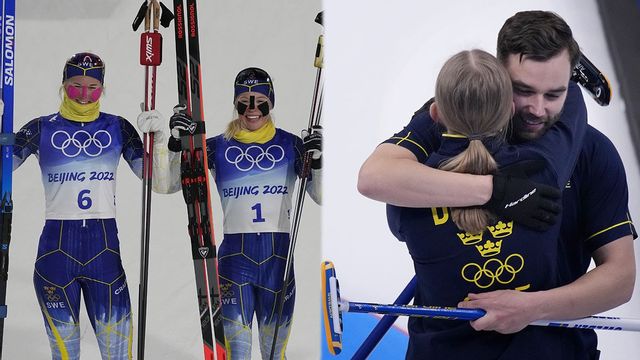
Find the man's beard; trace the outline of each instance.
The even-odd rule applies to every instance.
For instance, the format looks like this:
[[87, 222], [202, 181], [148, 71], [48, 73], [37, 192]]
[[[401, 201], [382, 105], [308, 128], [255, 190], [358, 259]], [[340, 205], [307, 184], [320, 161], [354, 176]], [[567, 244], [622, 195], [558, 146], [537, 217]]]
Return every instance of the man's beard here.
[[509, 133], [512, 143], [517, 143], [529, 141], [537, 139], [545, 134], [547, 130], [557, 122], [561, 116], [562, 112], [550, 117], [536, 118], [536, 122], [540, 122], [543, 126], [539, 129], [533, 130], [527, 129], [527, 123], [525, 118], [532, 118], [528, 115], [524, 116], [521, 112], [517, 112], [512, 119], [510, 126], [510, 131]]

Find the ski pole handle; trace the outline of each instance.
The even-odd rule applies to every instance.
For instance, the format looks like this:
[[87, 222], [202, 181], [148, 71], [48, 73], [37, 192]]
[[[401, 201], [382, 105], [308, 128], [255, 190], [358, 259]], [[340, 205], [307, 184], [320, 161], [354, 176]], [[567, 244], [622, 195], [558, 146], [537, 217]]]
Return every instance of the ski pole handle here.
[[[144, 66], [157, 66], [161, 64], [162, 60], [162, 35], [157, 31], [159, 24], [160, 8], [155, 0], [150, 3], [150, 4], [147, 10], [147, 16], [145, 18], [145, 31], [141, 34], [140, 51], [140, 64]], [[153, 33], [151, 30], [151, 18], [153, 15]]]
[[[317, 68], [315, 81], [308, 127], [308, 131], [310, 132], [314, 125], [320, 125], [322, 103], [323, 85], [322, 66], [323, 68], [323, 35], [321, 34], [318, 39], [314, 61], [314, 66]], [[322, 25], [322, 11], [316, 17], [315, 21], [321, 25]]]
[[152, 0], [151, 2], [153, 10], [153, 17], [153, 29], [156, 33], [158, 31], [160, 23], [160, 10], [161, 10], [160, 6], [157, 1], [158, 0]]
[[323, 45], [323, 35], [319, 35], [318, 41], [316, 49], [316, 53], [315, 57], [314, 66], [317, 68], [323, 68], [323, 60], [324, 54], [323, 50], [324, 46]]

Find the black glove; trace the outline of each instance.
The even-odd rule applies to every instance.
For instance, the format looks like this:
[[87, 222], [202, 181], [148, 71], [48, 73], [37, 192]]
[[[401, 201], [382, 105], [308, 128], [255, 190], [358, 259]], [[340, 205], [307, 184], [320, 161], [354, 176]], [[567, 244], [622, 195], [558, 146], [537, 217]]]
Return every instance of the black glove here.
[[311, 165], [311, 169], [320, 169], [322, 166], [322, 143], [323, 139], [322, 132], [322, 126], [318, 125], [313, 125], [310, 132], [307, 130], [303, 130], [303, 149], [304, 153], [311, 153], [312, 160]]
[[169, 125], [171, 136], [168, 145], [170, 151], [177, 152], [181, 152], [181, 143], [180, 139], [181, 133], [188, 132], [193, 133], [197, 124], [192, 120], [191, 116], [186, 113], [186, 106], [182, 104], [179, 104], [174, 107], [174, 115], [170, 118]]
[[544, 168], [544, 162], [531, 160], [517, 163], [500, 169], [497, 174], [493, 176], [493, 192], [490, 200], [484, 206], [498, 215], [511, 219], [518, 223], [539, 231], [545, 231], [556, 222], [561, 209], [560, 200], [561, 194], [560, 190], [554, 187], [533, 182], [527, 176], [540, 171]]

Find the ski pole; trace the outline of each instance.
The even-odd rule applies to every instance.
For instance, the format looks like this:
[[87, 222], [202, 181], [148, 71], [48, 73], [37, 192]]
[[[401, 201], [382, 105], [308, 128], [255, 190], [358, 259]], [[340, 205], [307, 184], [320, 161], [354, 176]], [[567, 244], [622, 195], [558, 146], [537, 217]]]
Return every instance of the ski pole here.
[[[148, 276], [151, 209], [152, 169], [154, 137], [154, 133], [143, 133], [143, 168], [142, 191], [142, 215], [141, 246], [140, 277], [138, 309], [138, 336], [137, 359], [143, 360], [145, 347]], [[160, 6], [156, 0], [150, 0], [143, 3], [138, 14], [144, 13], [145, 30], [141, 35], [140, 54], [140, 64], [145, 67], [145, 86], [144, 111], [155, 110], [155, 92], [157, 67], [161, 62], [162, 37], [158, 31], [160, 20]], [[134, 31], [136, 27], [138, 16], [134, 22]]]
[[[323, 313], [325, 329], [329, 351], [333, 354], [339, 354], [342, 346], [343, 327], [341, 313], [346, 312], [383, 314], [397, 316], [409, 316], [431, 318], [445, 320], [463, 320], [470, 321], [478, 319], [486, 314], [485, 310], [449, 307], [431, 306], [418, 306], [353, 302], [344, 301], [340, 298], [339, 285], [333, 263], [326, 261], [322, 265], [323, 303]], [[584, 318], [564, 320], [540, 320], [532, 322], [528, 325], [583, 329], [625, 331], [640, 331], [640, 319], [625, 318], [606, 316], [590, 316]]]
[[[277, 297], [277, 308], [276, 319], [269, 360], [274, 360], [275, 351], [277, 344], [277, 339], [282, 316], [283, 309], [289, 283], [290, 275], [293, 264], [293, 256], [298, 233], [299, 229], [300, 219], [304, 203], [307, 184], [312, 160], [311, 153], [308, 152], [304, 154], [302, 170], [300, 176], [300, 182], [298, 188], [292, 221], [291, 233], [281, 290], [280, 294]], [[314, 65], [317, 69], [311, 109], [307, 133], [311, 134], [315, 125], [319, 125], [321, 117], [322, 99], [323, 86], [322, 77], [323, 53], [323, 35], [320, 35], [317, 44]], [[322, 25], [322, 10], [316, 17], [315, 22]]]

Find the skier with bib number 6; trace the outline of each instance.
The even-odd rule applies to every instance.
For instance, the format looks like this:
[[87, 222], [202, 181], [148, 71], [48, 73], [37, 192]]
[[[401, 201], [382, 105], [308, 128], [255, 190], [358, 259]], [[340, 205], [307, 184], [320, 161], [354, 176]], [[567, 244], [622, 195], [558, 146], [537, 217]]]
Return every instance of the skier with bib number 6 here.
[[[134, 127], [125, 119], [119, 116], [100, 112], [100, 100], [104, 87], [105, 66], [100, 56], [82, 51], [69, 58], [64, 66], [61, 89], [62, 101], [58, 112], [31, 120], [17, 132], [14, 150], [14, 171], [31, 155], [36, 155], [40, 166], [46, 201], [45, 223], [39, 242], [34, 274], [34, 284], [54, 359], [80, 359], [80, 298], [83, 297], [88, 315], [97, 338], [102, 358], [117, 359], [132, 359], [131, 353], [133, 329], [129, 292], [121, 260], [118, 235], [115, 218], [116, 204], [115, 193], [118, 163], [121, 155], [136, 175], [141, 179], [143, 150], [141, 140]], [[156, 128], [154, 162], [165, 162], [167, 137]], [[159, 170], [155, 173], [153, 187], [155, 191], [166, 192], [168, 178]]]

